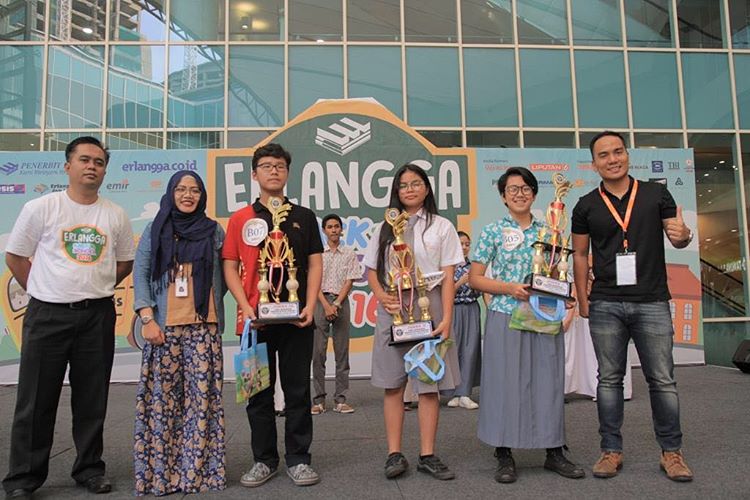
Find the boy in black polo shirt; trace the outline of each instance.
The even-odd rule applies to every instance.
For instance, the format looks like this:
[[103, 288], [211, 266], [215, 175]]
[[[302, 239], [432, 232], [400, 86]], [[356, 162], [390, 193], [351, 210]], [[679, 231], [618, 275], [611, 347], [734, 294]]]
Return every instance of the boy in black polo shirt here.
[[[582, 197], [573, 210], [572, 225], [574, 256], [574, 275], [581, 317], [587, 317], [599, 367], [597, 398], [602, 454], [593, 468], [593, 476], [601, 478], [615, 477], [622, 466], [623, 381], [629, 340], [633, 338], [649, 388], [655, 434], [662, 451], [660, 465], [670, 479], [677, 481], [691, 481], [693, 476], [681, 453], [682, 435], [680, 427], [678, 395], [674, 378], [672, 352], [673, 330], [669, 303], [663, 233], [675, 248], [684, 248], [691, 242], [692, 235], [666, 186], [658, 183], [640, 182], [628, 175], [629, 159], [623, 136], [615, 132], [605, 131], [595, 136], [590, 143], [593, 166], [602, 178], [601, 186]], [[594, 282], [589, 296], [587, 289], [589, 243], [592, 249]]]
[[[311, 458], [309, 449], [312, 439], [312, 423], [309, 380], [313, 343], [313, 317], [322, 277], [322, 244], [315, 215], [311, 210], [291, 203], [285, 197], [283, 191], [287, 181], [291, 159], [290, 154], [279, 145], [271, 143], [256, 149], [252, 162], [252, 179], [257, 181], [260, 187], [260, 197], [251, 205], [237, 212], [230, 218], [222, 254], [225, 280], [238, 305], [238, 332], [246, 318], [255, 319], [258, 300], [258, 256], [267, 233], [273, 226], [271, 213], [266, 207], [271, 196], [281, 198], [292, 207], [280, 228], [286, 235], [293, 251], [296, 265], [301, 319], [293, 323], [266, 326], [258, 332], [258, 342], [267, 342], [271, 377], [271, 389], [260, 392], [248, 401], [247, 412], [252, 434], [251, 442], [255, 463], [251, 470], [242, 476], [241, 484], [250, 487], [260, 486], [277, 473], [279, 463], [273, 394], [276, 370], [276, 356], [278, 352], [280, 377], [286, 405], [285, 460], [288, 474], [297, 486], [315, 485], [321, 479], [310, 466]], [[280, 301], [287, 301], [287, 287], [281, 286]]]

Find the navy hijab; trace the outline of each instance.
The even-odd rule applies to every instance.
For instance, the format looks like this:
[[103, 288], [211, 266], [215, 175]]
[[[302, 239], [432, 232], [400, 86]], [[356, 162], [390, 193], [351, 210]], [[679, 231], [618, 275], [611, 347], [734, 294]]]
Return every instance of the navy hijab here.
[[[192, 272], [195, 310], [202, 320], [208, 316], [208, 304], [213, 273], [213, 252], [214, 236], [217, 223], [206, 216], [207, 194], [203, 181], [195, 172], [181, 171], [174, 174], [169, 180], [165, 194], [161, 197], [160, 208], [151, 226], [151, 280], [160, 284], [175, 282], [176, 264], [192, 263]], [[181, 212], [175, 204], [174, 190], [182, 178], [187, 175], [193, 176], [201, 190], [201, 194], [196, 210], [189, 214]]]

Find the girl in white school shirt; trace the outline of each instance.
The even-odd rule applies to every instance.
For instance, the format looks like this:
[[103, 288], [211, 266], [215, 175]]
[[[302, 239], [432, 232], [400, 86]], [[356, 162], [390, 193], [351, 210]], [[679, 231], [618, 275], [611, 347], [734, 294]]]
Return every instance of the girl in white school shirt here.
[[[441, 271], [445, 274], [442, 283], [428, 292], [435, 336], [449, 338], [452, 321], [454, 290], [452, 279], [455, 265], [464, 261], [459, 238], [453, 225], [446, 219], [438, 215], [434, 194], [425, 171], [416, 165], [406, 164], [396, 172], [391, 189], [390, 206], [409, 213], [410, 217], [404, 238], [411, 246], [416, 264], [424, 274]], [[408, 463], [401, 450], [404, 413], [403, 397], [407, 379], [403, 357], [411, 346], [388, 346], [393, 313], [399, 309], [398, 300], [385, 292], [389, 250], [394, 238], [390, 224], [384, 223], [374, 235], [366, 252], [363, 263], [368, 269], [368, 282], [379, 303], [373, 344], [371, 384], [384, 389], [384, 417], [389, 454], [385, 466], [385, 476], [390, 479], [400, 476], [408, 469]], [[412, 385], [419, 396], [418, 415], [420, 431], [420, 452], [417, 469], [441, 480], [453, 479], [455, 475], [434, 453], [439, 411], [439, 391], [451, 391], [460, 383], [460, 375], [455, 347], [450, 347], [445, 356], [446, 368], [443, 378], [437, 384], [428, 384], [412, 379]]]

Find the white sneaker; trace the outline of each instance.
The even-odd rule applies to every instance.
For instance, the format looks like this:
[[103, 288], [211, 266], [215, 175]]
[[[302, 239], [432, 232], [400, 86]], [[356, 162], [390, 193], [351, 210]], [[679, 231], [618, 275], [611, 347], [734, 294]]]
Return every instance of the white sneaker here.
[[455, 408], [459, 406], [459, 402], [461, 398], [457, 397], [455, 397], [451, 399], [447, 404], [448, 407]]
[[466, 409], [473, 410], [478, 409], [479, 407], [480, 406], [469, 397], [465, 396], [459, 398], [458, 405], [459, 406]]

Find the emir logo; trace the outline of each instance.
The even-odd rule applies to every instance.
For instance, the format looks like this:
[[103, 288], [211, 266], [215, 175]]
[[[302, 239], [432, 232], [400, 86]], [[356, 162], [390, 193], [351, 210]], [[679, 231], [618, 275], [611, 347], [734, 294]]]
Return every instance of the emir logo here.
[[0, 172], [1, 172], [6, 175], [9, 175], [17, 171], [19, 168], [18, 164], [12, 163], [13, 162], [8, 162], [0, 166]]
[[371, 126], [370, 122], [363, 124], [357, 122], [345, 116], [337, 122], [330, 125], [327, 129], [317, 128], [315, 143], [320, 146], [341, 156], [345, 155], [367, 142], [371, 139]]
[[130, 184], [127, 179], [122, 179], [121, 181], [113, 183], [106, 184], [106, 189], [110, 192], [124, 192], [128, 190]]

